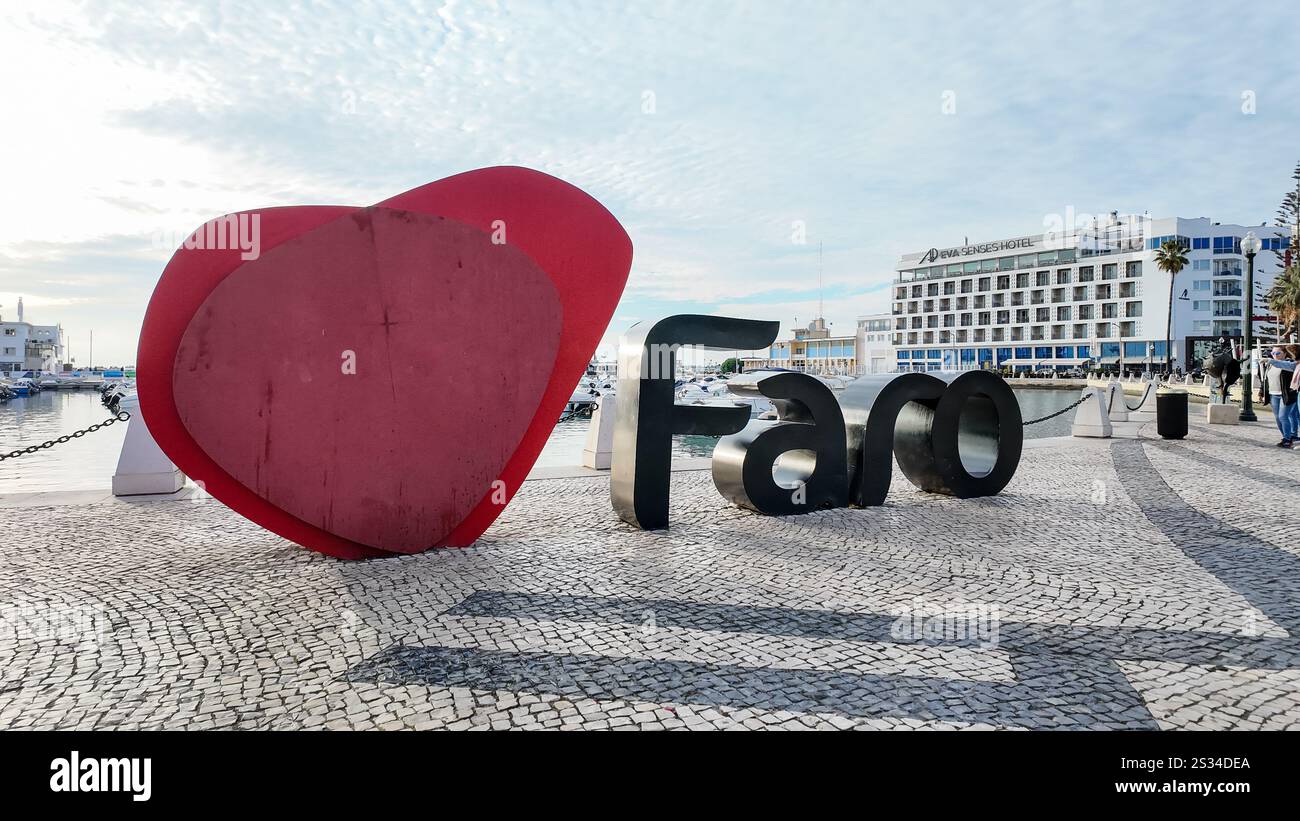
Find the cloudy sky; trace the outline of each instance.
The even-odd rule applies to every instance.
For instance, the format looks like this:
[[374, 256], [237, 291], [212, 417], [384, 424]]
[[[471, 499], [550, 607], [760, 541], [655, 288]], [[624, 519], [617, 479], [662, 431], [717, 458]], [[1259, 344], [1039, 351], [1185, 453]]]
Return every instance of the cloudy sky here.
[[1050, 214], [1120, 211], [1254, 223], [1271, 219], [1300, 154], [1300, 45], [1291, 4], [1131, 3], [799, 2], [551, 1], [276, 3], [230, 1], [204, 4], [6, 2], [0, 17], [1, 110], [0, 313], [8, 320], [21, 293], [29, 322], [63, 323], [80, 364], [93, 328], [96, 364], [132, 364], [142, 310], [177, 239], [211, 216], [251, 207], [313, 203], [366, 204], [455, 172], [497, 164], [523, 164], [564, 178], [599, 198], [626, 226], [636, 247], [632, 277], [608, 337], [639, 319], [670, 313], [706, 312], [804, 322], [817, 311], [818, 245], [824, 245], [825, 314], [837, 331], [849, 332], [857, 315], [885, 308], [892, 266], [903, 252], [1038, 232]]

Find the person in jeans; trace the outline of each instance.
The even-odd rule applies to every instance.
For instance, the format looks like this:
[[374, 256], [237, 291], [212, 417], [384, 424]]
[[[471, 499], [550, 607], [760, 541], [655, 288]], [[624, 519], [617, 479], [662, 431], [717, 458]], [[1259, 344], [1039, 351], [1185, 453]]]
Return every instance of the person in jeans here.
[[1265, 379], [1261, 381], [1261, 393], [1267, 395], [1260, 398], [1271, 404], [1276, 423], [1283, 438], [1277, 445], [1283, 448], [1292, 448], [1297, 436], [1295, 416], [1298, 392], [1291, 387], [1295, 374], [1296, 362], [1286, 360], [1287, 351], [1279, 345], [1273, 348]]
[[[1290, 389], [1293, 395], [1300, 394], [1300, 345], [1294, 344], [1284, 346], [1287, 353], [1287, 358], [1294, 370], [1291, 374]], [[1300, 439], [1300, 396], [1296, 396], [1296, 401], [1293, 401], [1289, 407], [1291, 422], [1290, 428], [1293, 433], [1293, 444]], [[1286, 380], [1287, 374], [1283, 374], [1282, 380]]]

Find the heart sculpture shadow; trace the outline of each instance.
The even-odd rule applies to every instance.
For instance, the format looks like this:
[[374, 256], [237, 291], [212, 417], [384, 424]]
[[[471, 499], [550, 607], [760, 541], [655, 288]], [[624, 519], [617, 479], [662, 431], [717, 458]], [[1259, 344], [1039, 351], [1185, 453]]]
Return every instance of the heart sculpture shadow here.
[[[593, 198], [567, 183], [527, 168], [501, 167], [472, 171], [425, 185], [370, 207], [303, 206], [243, 212], [211, 221], [178, 250], [163, 272], [146, 311], [137, 362], [141, 411], [152, 435], [175, 464], [216, 498], [248, 519], [305, 547], [343, 559], [369, 558], [472, 543], [496, 519], [529, 472], [609, 323], [630, 271], [632, 244], [617, 220]], [[212, 242], [212, 225], [236, 227], [241, 219], [259, 240], [253, 254], [236, 242]]]

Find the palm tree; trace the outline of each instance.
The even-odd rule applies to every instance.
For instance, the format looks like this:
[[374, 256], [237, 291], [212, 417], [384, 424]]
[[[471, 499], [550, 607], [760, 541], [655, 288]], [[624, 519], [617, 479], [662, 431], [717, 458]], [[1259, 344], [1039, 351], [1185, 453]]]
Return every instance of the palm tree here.
[[1277, 315], [1280, 328], [1289, 328], [1300, 334], [1300, 264], [1295, 264], [1278, 275], [1269, 291], [1265, 295], [1270, 310]]
[[1188, 248], [1178, 240], [1167, 240], [1156, 250], [1155, 257], [1159, 269], [1169, 274], [1169, 295], [1166, 331], [1166, 354], [1165, 375], [1170, 374], [1171, 350], [1171, 343], [1172, 313], [1174, 297], [1174, 285], [1177, 274], [1186, 267], [1188, 260], [1187, 254]]

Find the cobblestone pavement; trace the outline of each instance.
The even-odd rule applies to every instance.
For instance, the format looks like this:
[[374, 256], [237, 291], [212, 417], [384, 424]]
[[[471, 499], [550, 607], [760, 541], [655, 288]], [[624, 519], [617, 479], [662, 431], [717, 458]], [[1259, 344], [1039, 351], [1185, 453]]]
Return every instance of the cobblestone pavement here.
[[706, 471], [674, 474], [671, 530], [636, 532], [612, 515], [604, 477], [531, 481], [476, 547], [361, 563], [342, 563], [295, 548], [207, 500], [0, 508], [0, 727], [9, 728], [972, 728], [1300, 728], [1300, 484], [1300, 454], [1272, 447], [1276, 433], [1263, 425], [1223, 429], [1195, 424], [1187, 441], [1065, 440], [1027, 449], [1014, 482], [998, 497], [964, 501], [918, 493], [898, 474], [885, 507], [769, 519], [726, 506]]

